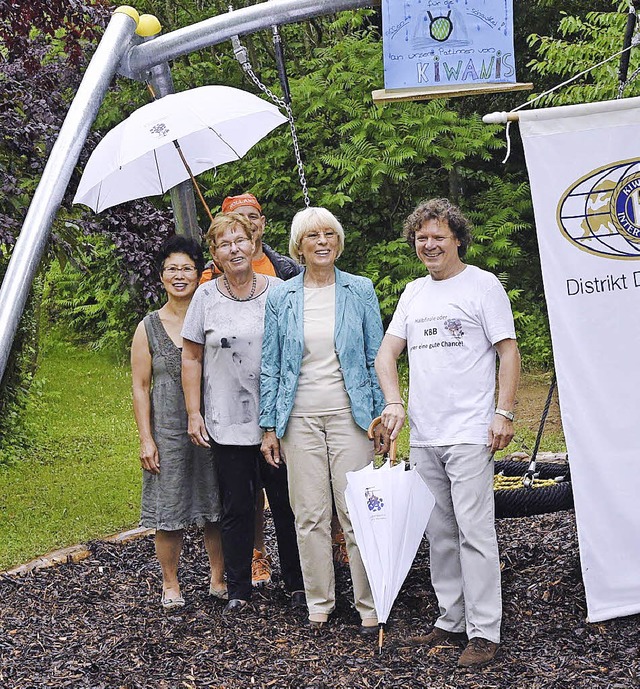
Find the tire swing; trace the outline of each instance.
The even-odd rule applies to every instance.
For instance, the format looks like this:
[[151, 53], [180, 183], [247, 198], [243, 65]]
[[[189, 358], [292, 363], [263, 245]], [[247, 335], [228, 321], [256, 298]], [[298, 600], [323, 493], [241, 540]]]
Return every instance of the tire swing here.
[[536, 458], [556, 383], [556, 378], [554, 374], [542, 415], [530, 463], [513, 460], [495, 460], [494, 478], [495, 518], [506, 518], [523, 517], [554, 512], [573, 508], [573, 497], [569, 467], [551, 463], [536, 463]]

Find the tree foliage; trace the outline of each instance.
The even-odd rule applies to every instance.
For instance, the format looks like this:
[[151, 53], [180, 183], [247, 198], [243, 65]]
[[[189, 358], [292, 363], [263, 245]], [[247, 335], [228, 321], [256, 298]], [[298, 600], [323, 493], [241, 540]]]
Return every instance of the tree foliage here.
[[34, 33], [48, 43], [59, 42], [62, 50], [70, 63], [77, 66], [84, 62], [84, 50], [88, 43], [94, 42], [98, 37], [104, 24], [105, 11], [108, 6], [105, 0], [96, 0], [89, 2], [82, 0], [37, 0], [26, 3], [14, 0], [0, 0], [0, 40], [6, 56], [10, 62], [21, 60], [27, 75], [37, 72], [41, 66], [40, 55], [34, 49]]
[[[102, 0], [85, 0], [85, 2], [46, 3], [34, 2], [16, 25], [16, 37], [0, 61], [0, 165], [3, 183], [0, 199], [0, 245], [5, 248], [0, 260], [7, 261], [50, 151], [81, 78], [83, 69], [108, 18], [108, 11]], [[117, 261], [108, 268], [113, 275], [127, 284], [135, 284], [141, 298], [137, 311], [145, 311], [149, 299], [158, 299], [157, 280], [151, 269], [153, 254], [170, 231], [171, 214], [167, 210], [161, 211], [145, 200], [110, 210], [98, 217], [83, 207], [72, 206], [71, 199], [79, 180], [79, 172], [102, 135], [95, 130], [89, 137], [76, 172], [73, 176], [52, 230], [50, 249], [66, 264], [64, 257], [85, 256], [87, 238], [100, 233], [110, 238]], [[81, 20], [90, 21], [89, 28], [75, 26]], [[12, 11], [3, 22], [5, 29], [9, 20], [18, 14]], [[65, 52], [69, 41], [76, 47], [71, 53]], [[36, 66], [29, 67], [26, 60], [36, 58]], [[24, 22], [31, 22], [29, 31], [25, 30]], [[138, 84], [138, 91], [145, 92]]]
[[[8, 374], [2, 377], [0, 385], [0, 466], [11, 461], [13, 448], [20, 447], [26, 440], [21, 422], [23, 410], [26, 404], [35, 372], [39, 329], [39, 313], [38, 308], [42, 291], [42, 280], [38, 279], [33, 285], [31, 295], [26, 305], [23, 316], [18, 326], [13, 346], [9, 355], [7, 368]], [[0, 282], [4, 277], [6, 264], [0, 261]]]
[[[587, 74], [564, 88], [545, 97], [541, 102], [546, 105], [560, 105], [600, 101], [618, 97], [618, 77], [620, 57], [615, 58], [591, 70], [593, 66], [621, 52], [627, 19], [624, 10], [628, 3], [610, 2], [612, 12], [591, 11], [582, 16], [563, 15], [558, 26], [558, 36], [531, 34], [528, 39], [529, 45], [536, 51], [536, 55], [528, 64], [533, 74], [548, 78], [566, 80], [585, 70], [590, 70]], [[640, 60], [636, 50], [632, 48], [630, 55], [629, 76], [640, 66]], [[625, 96], [637, 95], [640, 90], [640, 82], [633, 80], [625, 91]]]
[[[92, 38], [99, 24], [97, 15], [91, 7], [78, 2], [19, 3], [1, 0], [0, 5], [0, 172], [2, 183], [0, 198], [0, 276], [4, 277], [12, 247], [45, 163], [47, 155], [59, 129], [61, 117], [67, 106], [67, 94], [77, 87], [82, 56], [82, 45]], [[20, 416], [35, 369], [37, 352], [39, 302], [41, 294], [41, 280], [36, 280], [21, 320], [0, 386], [0, 455], [20, 439]], [[69, 52], [65, 52], [65, 46], [74, 46]]]

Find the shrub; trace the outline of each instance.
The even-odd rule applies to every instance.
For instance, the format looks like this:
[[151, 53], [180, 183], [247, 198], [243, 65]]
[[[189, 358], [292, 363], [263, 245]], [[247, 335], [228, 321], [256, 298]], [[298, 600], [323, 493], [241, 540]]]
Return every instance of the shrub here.
[[[151, 305], [159, 302], [159, 294], [150, 294], [143, 287], [143, 281], [135, 278], [127, 279], [127, 274], [122, 271], [122, 260], [115, 248], [114, 242], [106, 236], [97, 234], [86, 237], [75, 249], [70, 260], [57, 259], [53, 261], [46, 277], [43, 306], [48, 323], [61, 329], [72, 341], [95, 349], [112, 351], [123, 358], [128, 350], [137, 323], [148, 311]], [[140, 271], [151, 270], [151, 266], [140, 266]]]
[[[42, 279], [35, 279], [32, 289], [24, 310], [23, 316], [18, 326], [5, 371], [0, 384], [0, 466], [10, 463], [16, 455], [18, 450], [28, 444], [28, 434], [22, 423], [22, 413], [25, 407], [36, 367], [38, 352], [38, 307], [42, 292]], [[4, 277], [8, 263], [5, 255], [0, 251], [0, 283]]]

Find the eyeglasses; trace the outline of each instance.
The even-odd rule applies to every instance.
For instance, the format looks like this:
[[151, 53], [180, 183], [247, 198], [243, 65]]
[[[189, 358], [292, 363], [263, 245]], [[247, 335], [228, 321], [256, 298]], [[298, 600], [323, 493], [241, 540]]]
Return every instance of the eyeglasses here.
[[228, 251], [232, 248], [230, 247], [235, 244], [236, 248], [240, 250], [246, 248], [251, 242], [247, 237], [241, 237], [233, 241], [225, 241], [213, 246], [217, 250], [223, 251]]
[[313, 231], [308, 233], [303, 236], [303, 240], [308, 240], [312, 242], [315, 242], [319, 240], [321, 236], [327, 241], [331, 241], [337, 237], [337, 232], [333, 230], [328, 230], [322, 231]]
[[182, 273], [187, 276], [191, 276], [197, 273], [197, 268], [194, 266], [167, 266], [163, 268], [163, 273], [173, 276], [177, 275], [178, 273]]

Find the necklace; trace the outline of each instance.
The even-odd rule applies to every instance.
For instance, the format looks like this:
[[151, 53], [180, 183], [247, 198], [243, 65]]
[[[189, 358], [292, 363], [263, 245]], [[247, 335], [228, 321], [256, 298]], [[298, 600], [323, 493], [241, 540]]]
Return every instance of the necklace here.
[[251, 300], [254, 296], [256, 291], [257, 285], [257, 276], [255, 272], [253, 275], [252, 286], [248, 296], [244, 298], [237, 296], [232, 290], [229, 282], [225, 273], [223, 276], [224, 284], [231, 298], [236, 301], [241, 302]]

